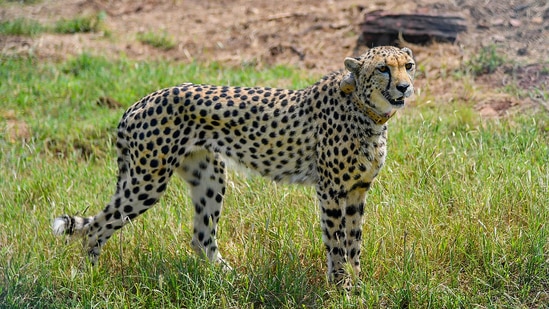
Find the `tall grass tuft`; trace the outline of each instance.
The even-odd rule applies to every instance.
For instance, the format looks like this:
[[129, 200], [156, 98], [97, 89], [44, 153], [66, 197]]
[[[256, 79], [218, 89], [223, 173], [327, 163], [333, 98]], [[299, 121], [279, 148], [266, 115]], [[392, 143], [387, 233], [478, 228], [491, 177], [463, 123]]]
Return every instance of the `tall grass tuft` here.
[[166, 50], [166, 51], [172, 49], [177, 45], [174, 39], [166, 33], [161, 33], [161, 34], [153, 32], [144, 32], [142, 33], [138, 33], [137, 37], [138, 41], [142, 42], [142, 43], [159, 49]]
[[469, 60], [466, 66], [471, 70], [473, 74], [478, 75], [489, 74], [494, 72], [498, 68], [502, 66], [506, 61], [506, 59], [498, 53], [495, 45], [490, 45], [481, 48], [476, 56]]
[[92, 15], [85, 16], [81, 16], [70, 19], [61, 19], [57, 21], [53, 27], [53, 32], [64, 34], [80, 33], [93, 32], [97, 32], [104, 29], [104, 19], [106, 18], [106, 14], [104, 12], [100, 12]]
[[32, 36], [34, 36], [46, 31], [48, 29], [38, 22], [34, 20], [25, 18], [17, 18], [17, 19], [0, 22], [0, 34], [7, 35]]

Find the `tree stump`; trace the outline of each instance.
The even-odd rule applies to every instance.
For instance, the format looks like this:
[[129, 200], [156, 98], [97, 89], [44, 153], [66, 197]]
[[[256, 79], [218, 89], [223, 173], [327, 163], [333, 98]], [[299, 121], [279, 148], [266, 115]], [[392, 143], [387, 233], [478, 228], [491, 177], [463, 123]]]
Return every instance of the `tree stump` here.
[[452, 15], [409, 14], [392, 14], [385, 11], [379, 10], [364, 14], [364, 19], [360, 26], [361, 33], [356, 46], [364, 46], [371, 47], [385, 45], [394, 45], [399, 42], [401, 37], [405, 41], [411, 43], [425, 45], [434, 41], [441, 42], [455, 42], [458, 33], [467, 30], [466, 21], [463, 17]]

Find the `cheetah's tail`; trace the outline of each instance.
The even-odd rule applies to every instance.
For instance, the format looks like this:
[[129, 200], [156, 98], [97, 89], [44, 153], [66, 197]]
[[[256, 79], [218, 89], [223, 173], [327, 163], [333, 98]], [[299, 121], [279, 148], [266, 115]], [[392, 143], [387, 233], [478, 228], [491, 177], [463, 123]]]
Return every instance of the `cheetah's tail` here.
[[62, 215], [62, 216], [55, 218], [52, 225], [53, 233], [56, 235], [83, 235], [87, 230], [93, 220], [93, 217], [82, 217], [76, 216]]

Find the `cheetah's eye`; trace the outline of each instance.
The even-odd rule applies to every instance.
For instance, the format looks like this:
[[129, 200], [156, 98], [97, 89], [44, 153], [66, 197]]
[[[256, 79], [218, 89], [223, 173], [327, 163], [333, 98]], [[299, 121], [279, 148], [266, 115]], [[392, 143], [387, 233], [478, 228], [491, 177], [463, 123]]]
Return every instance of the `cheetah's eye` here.
[[405, 66], [406, 70], [411, 70], [413, 67], [414, 66], [413, 63], [407, 63]]
[[383, 73], [387, 73], [389, 70], [388, 66], [384, 65], [380, 66], [376, 69], [380, 72]]

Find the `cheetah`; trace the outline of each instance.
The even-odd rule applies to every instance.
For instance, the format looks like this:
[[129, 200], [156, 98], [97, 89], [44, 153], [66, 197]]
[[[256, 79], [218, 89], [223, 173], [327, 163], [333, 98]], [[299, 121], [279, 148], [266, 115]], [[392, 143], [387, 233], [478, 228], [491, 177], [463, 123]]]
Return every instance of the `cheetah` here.
[[211, 261], [227, 266], [219, 251], [216, 236], [226, 188], [226, 160], [231, 160], [277, 182], [294, 183], [315, 186], [320, 209], [321, 232], [327, 255], [327, 276], [330, 283], [347, 284], [352, 276], [345, 269], [359, 274], [363, 219], [367, 191], [385, 163], [386, 154], [387, 122], [396, 111], [404, 106], [406, 98], [412, 95], [415, 63], [411, 49], [385, 46], [372, 48], [359, 57], [349, 57], [344, 60], [345, 70], [329, 74], [313, 85], [301, 90], [217, 86], [186, 83], [149, 94], [129, 108], [123, 115], [117, 129], [118, 176], [115, 193], [104, 209], [94, 216], [85, 217], [65, 215], [55, 218], [52, 225], [54, 233], [84, 237], [84, 247], [92, 263], [96, 263], [102, 247], [114, 232], [156, 204], [164, 192], [172, 175], [176, 173], [187, 182], [194, 207], [193, 233], [191, 245], [195, 252]]

